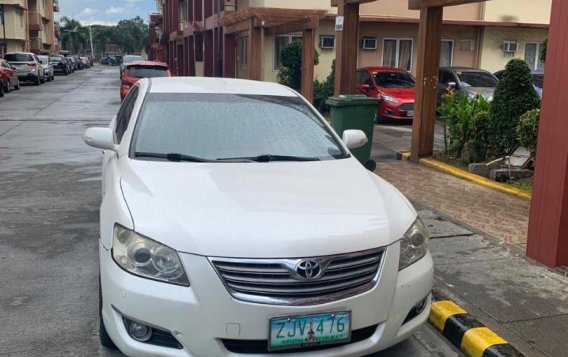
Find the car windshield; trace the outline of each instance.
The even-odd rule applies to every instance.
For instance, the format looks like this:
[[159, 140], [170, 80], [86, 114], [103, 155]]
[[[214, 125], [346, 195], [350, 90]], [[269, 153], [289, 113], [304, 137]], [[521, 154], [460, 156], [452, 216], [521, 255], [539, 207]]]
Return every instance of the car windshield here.
[[482, 72], [464, 71], [457, 71], [456, 74], [458, 75], [461, 85], [465, 87], [488, 87], [492, 88], [497, 86], [498, 80], [494, 76], [489, 73]]
[[14, 54], [6, 54], [3, 58], [10, 62], [24, 62], [33, 61], [33, 57], [31, 55], [27, 54], [16, 53]]
[[49, 57], [47, 56], [38, 56], [38, 58], [42, 64], [48, 64], [49, 62]]
[[542, 74], [533, 74], [533, 81], [535, 86], [542, 89], [543, 87], [544, 75]]
[[300, 98], [257, 95], [215, 94], [176, 94], [154, 93], [147, 95], [133, 138], [133, 157], [142, 156], [136, 153], [170, 154], [183, 155], [210, 160], [248, 158], [254, 158], [260, 156], [286, 156], [292, 158], [311, 158], [315, 160], [330, 160], [344, 158], [348, 156], [325, 125]]
[[164, 77], [168, 77], [167, 68], [160, 66], [132, 66], [127, 68], [127, 76], [133, 78], [143, 78]]
[[379, 87], [388, 88], [414, 88], [416, 84], [413, 76], [406, 72], [402, 72], [394, 71], [392, 72], [379, 72], [374, 75], [375, 82]]
[[135, 61], [139, 61], [143, 60], [143, 57], [141, 56], [124, 56], [123, 61], [123, 63], [127, 63]]

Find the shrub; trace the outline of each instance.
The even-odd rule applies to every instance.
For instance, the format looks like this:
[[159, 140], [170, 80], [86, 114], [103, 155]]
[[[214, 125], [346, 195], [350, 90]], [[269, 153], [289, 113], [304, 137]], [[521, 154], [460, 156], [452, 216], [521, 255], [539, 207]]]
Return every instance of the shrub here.
[[[299, 41], [293, 41], [281, 51], [281, 66], [278, 71], [278, 82], [287, 86], [299, 92], [301, 88], [302, 70], [302, 43]], [[319, 62], [319, 55], [316, 50], [314, 57], [314, 63], [316, 66]]]
[[540, 116], [540, 109], [534, 109], [522, 115], [519, 121], [516, 131], [519, 143], [523, 146], [530, 150], [533, 155], [537, 152], [536, 151], [538, 132], [538, 128]]
[[517, 144], [517, 135], [516, 130], [520, 117], [525, 113], [540, 106], [540, 100], [533, 86], [533, 81], [530, 70], [526, 62], [520, 59], [513, 59], [507, 65], [505, 71], [501, 80], [496, 88], [493, 101], [490, 105], [489, 114], [489, 127], [490, 127], [488, 139], [491, 149], [491, 155], [497, 157], [503, 156], [509, 153], [512, 148]]
[[461, 158], [465, 145], [471, 141], [481, 140], [476, 137], [485, 135], [486, 130], [482, 128], [480, 123], [487, 124], [481, 119], [486, 115], [489, 105], [487, 100], [482, 95], [477, 95], [473, 97], [458, 95], [454, 90], [443, 96], [443, 103], [440, 108], [440, 117], [444, 126], [444, 140], [446, 153], [457, 158]]
[[327, 113], [330, 109], [326, 102], [328, 98], [334, 95], [335, 83], [335, 61], [333, 61], [330, 74], [328, 76], [325, 81], [321, 82], [317, 80], [314, 81], [314, 106], [319, 112], [323, 114]]

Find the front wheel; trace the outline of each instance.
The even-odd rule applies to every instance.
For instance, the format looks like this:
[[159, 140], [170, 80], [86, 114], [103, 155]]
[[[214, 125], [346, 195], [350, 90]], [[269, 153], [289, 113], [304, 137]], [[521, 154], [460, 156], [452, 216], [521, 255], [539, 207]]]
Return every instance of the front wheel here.
[[6, 87], [5, 88], [5, 93], [10, 93], [11, 89], [10, 84], [10, 82], [8, 82]]
[[35, 78], [34, 83], [37, 87], [38, 86], [41, 84], [41, 78], [40, 80], [39, 76]]
[[4, 97], [4, 87], [0, 85], [0, 97]]
[[20, 90], [20, 82], [18, 78], [16, 84], [14, 87], [15, 90]]

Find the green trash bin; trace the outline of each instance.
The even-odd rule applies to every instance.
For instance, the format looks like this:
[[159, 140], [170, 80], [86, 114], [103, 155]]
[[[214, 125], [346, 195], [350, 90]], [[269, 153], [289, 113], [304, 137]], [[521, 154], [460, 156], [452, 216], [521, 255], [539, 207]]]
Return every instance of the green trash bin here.
[[331, 107], [331, 125], [339, 136], [342, 137], [344, 131], [350, 129], [355, 129], [362, 130], [366, 135], [369, 140], [367, 144], [360, 148], [351, 150], [352, 154], [363, 164], [370, 159], [374, 128], [375, 114], [380, 101], [378, 99], [370, 98], [364, 95], [339, 95], [341, 96], [329, 98], [326, 102]]

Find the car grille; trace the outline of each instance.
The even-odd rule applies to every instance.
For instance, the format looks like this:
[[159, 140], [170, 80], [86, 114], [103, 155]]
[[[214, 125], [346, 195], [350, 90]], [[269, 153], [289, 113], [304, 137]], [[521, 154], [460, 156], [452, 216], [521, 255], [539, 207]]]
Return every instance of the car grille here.
[[351, 331], [351, 341], [347, 343], [319, 346], [313, 347], [292, 349], [279, 351], [268, 351], [268, 340], [235, 340], [223, 339], [222, 341], [226, 349], [232, 353], [245, 354], [280, 354], [300, 352], [307, 352], [324, 350], [338, 347], [363, 341], [373, 336], [378, 326], [378, 324], [361, 329]]
[[402, 104], [399, 108], [400, 111], [414, 111], [414, 103], [404, 103], [406, 104]]
[[[374, 287], [377, 281], [384, 252], [383, 248], [354, 253], [339, 255], [298, 259], [243, 259], [209, 258], [230, 294], [238, 300], [268, 304], [283, 305], [314, 305], [345, 298], [359, 294], [369, 290]], [[313, 276], [308, 277], [304, 267], [306, 262], [310, 262], [312, 268], [311, 272]]]

